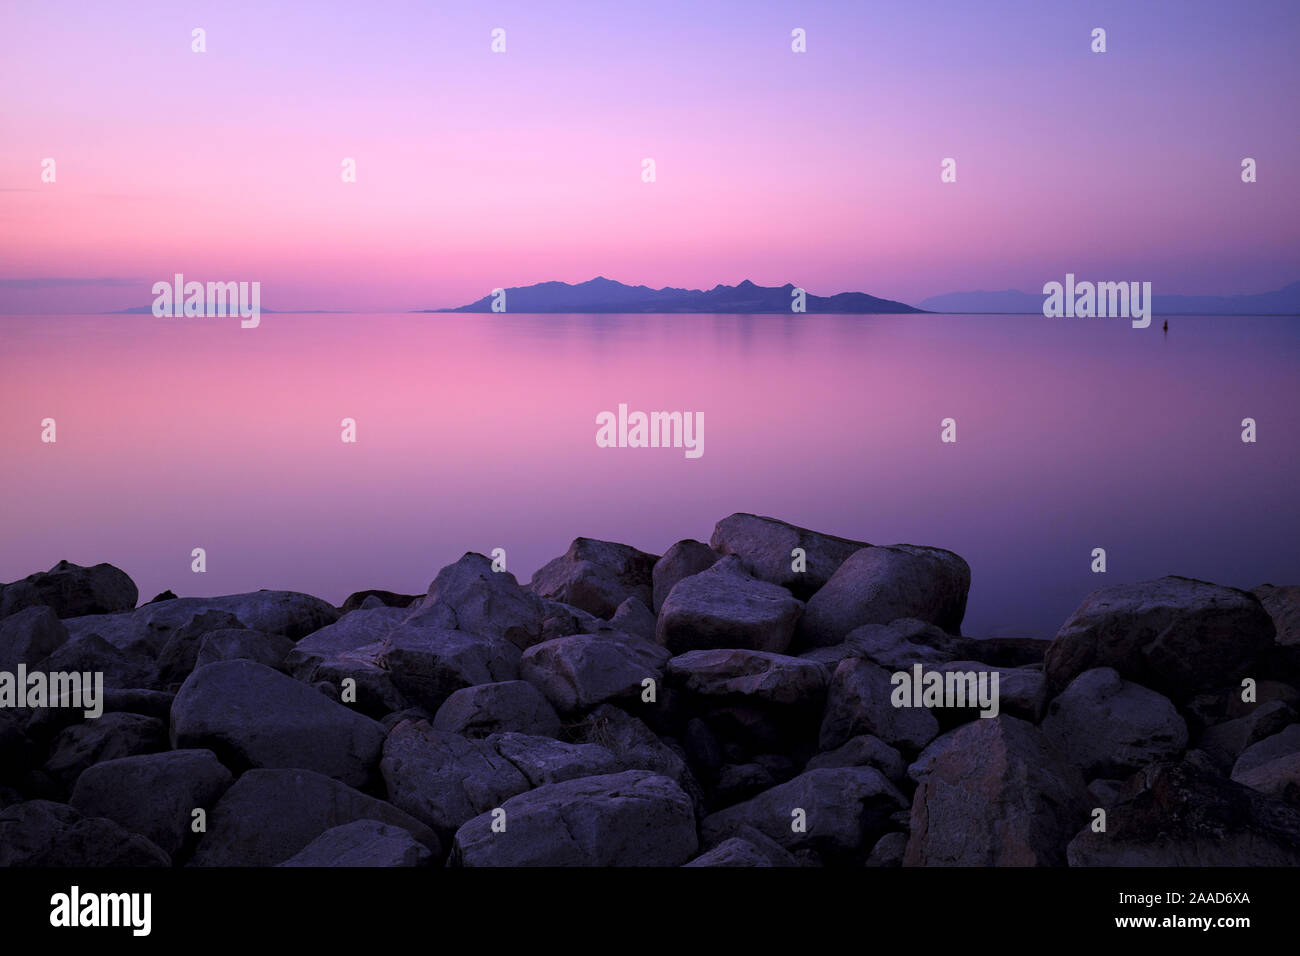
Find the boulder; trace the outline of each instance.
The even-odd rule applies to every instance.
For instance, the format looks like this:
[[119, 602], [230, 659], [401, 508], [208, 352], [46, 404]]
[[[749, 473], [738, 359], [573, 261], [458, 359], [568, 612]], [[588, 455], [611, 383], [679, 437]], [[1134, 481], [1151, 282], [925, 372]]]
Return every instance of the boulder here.
[[329, 829], [360, 820], [373, 820], [406, 830], [437, 857], [442, 854], [437, 837], [422, 823], [388, 803], [366, 795], [330, 777], [304, 769], [248, 770], [230, 787], [208, 815], [208, 831], [201, 838], [190, 864], [197, 866], [275, 866], [293, 857]]
[[386, 648], [385, 640], [408, 614], [403, 608], [378, 608], [352, 611], [334, 624], [324, 627], [296, 643], [286, 655], [282, 667], [297, 679], [309, 684], [327, 681], [337, 685], [349, 677], [357, 683], [357, 710], [375, 717], [408, 707], [410, 703], [394, 684], [390, 673], [381, 663]]
[[287, 654], [295, 648], [294, 642], [280, 635], [272, 635], [249, 629], [229, 629], [209, 632], [200, 642], [195, 663], [196, 668], [221, 661], [238, 660], [250, 660], [277, 669], [282, 669]]
[[1064, 691], [1050, 703], [1042, 723], [1042, 732], [1063, 756], [1081, 770], [1085, 779], [1125, 777], [1148, 763], [1174, 758], [1187, 747], [1188, 735], [1187, 725], [1172, 703], [1160, 694], [1122, 678], [1114, 668], [1097, 668], [1085, 672], [1074, 679]]
[[1245, 749], [1233, 766], [1232, 771], [1233, 778], [1262, 766], [1274, 760], [1300, 752], [1300, 724], [1290, 724], [1281, 731], [1256, 742]]
[[610, 704], [602, 704], [589, 713], [583, 720], [570, 728], [576, 742], [594, 744], [611, 752], [623, 768], [645, 770], [666, 776], [675, 781], [697, 802], [701, 799], [698, 783], [689, 769], [683, 756], [667, 745], [641, 720]]
[[0, 809], [0, 867], [81, 868], [100, 867], [169, 867], [172, 861], [163, 851], [144, 836], [131, 832], [109, 819], [85, 816], [71, 806], [42, 800], [30, 800]]
[[464, 687], [519, 679], [520, 653], [517, 646], [506, 638], [446, 629], [434, 626], [421, 626], [408, 622], [388, 633], [375, 660], [377, 666], [389, 673], [392, 684], [409, 703], [436, 712], [453, 692]]
[[109, 614], [134, 608], [139, 595], [135, 584], [125, 572], [107, 563], [84, 567], [62, 560], [47, 572], [37, 572], [18, 582], [0, 586], [0, 619], [29, 607], [42, 605], [51, 607], [60, 619], [92, 614]]
[[1177, 702], [1240, 677], [1257, 654], [1273, 644], [1274, 624], [1258, 600], [1247, 592], [1180, 577], [1166, 577], [1159, 580], [1103, 587], [1089, 595], [1058, 633], [1045, 658], [1045, 671], [1053, 690], [1060, 690], [1083, 671], [1103, 667], [1113, 667], [1122, 677], [1166, 694]]
[[317, 771], [350, 785], [365, 786], [372, 780], [386, 736], [382, 725], [333, 701], [312, 688], [261, 664], [245, 660], [212, 663], [191, 673], [176, 696], [171, 713], [171, 740], [174, 747], [211, 749], [226, 765], [238, 771], [247, 768], [297, 768]]
[[1191, 750], [1181, 760], [1151, 764], [1125, 782], [1118, 804], [1108, 811], [1107, 830], [1100, 834], [1085, 826], [1069, 844], [1068, 857], [1070, 866], [1126, 866], [1181, 867], [1231, 866], [1243, 867], [1300, 865], [1300, 809], [1224, 777], [1203, 753]]
[[982, 643], [948, 634], [940, 628], [921, 620], [904, 618], [885, 624], [869, 624], [852, 630], [841, 643], [812, 649], [800, 654], [802, 658], [823, 663], [833, 669], [838, 662], [849, 657], [865, 658], [892, 671], [907, 670], [917, 663], [929, 668], [972, 656]]
[[196, 613], [188, 622], [173, 631], [157, 658], [159, 679], [164, 685], [180, 684], [195, 668], [200, 645], [210, 632], [245, 629], [237, 617], [227, 611], [209, 610]]
[[136, 755], [156, 753], [168, 749], [167, 727], [163, 722], [155, 718], [131, 713], [105, 713], [101, 717], [65, 728], [54, 737], [49, 748], [51, 754], [45, 765], [45, 772], [69, 790], [82, 773], [93, 764]]
[[700, 828], [706, 843], [731, 835], [738, 826], [751, 826], [790, 851], [811, 850], [827, 861], [861, 861], [891, 824], [891, 816], [908, 806], [905, 797], [877, 770], [871, 766], [812, 769], [749, 800], [705, 817]]
[[629, 634], [653, 642], [655, 638], [657, 626], [657, 618], [641, 601], [634, 597], [629, 597], [619, 605], [609, 623], [612, 630]]
[[436, 730], [423, 721], [403, 721], [392, 730], [384, 745], [381, 770], [388, 794], [394, 805], [430, 826], [441, 835], [449, 835], [468, 820], [499, 805], [507, 798], [529, 789], [532, 785], [522, 771], [500, 754], [492, 743]]
[[439, 709], [433, 721], [434, 730], [478, 738], [506, 732], [552, 737], [558, 736], [561, 729], [560, 719], [546, 699], [531, 683], [521, 680], [484, 684], [460, 689], [451, 694]]
[[906, 781], [907, 765], [899, 751], [878, 738], [869, 734], [863, 734], [852, 738], [836, 749], [814, 756], [806, 765], [807, 770], [844, 767], [869, 766], [879, 770], [892, 783], [901, 787]]
[[825, 712], [819, 735], [819, 746], [822, 751], [837, 748], [853, 737], [862, 734], [874, 735], [890, 745], [910, 753], [918, 752], [939, 733], [939, 725], [933, 713], [925, 707], [895, 707], [891, 701], [894, 686], [889, 672], [866, 660], [851, 657], [840, 662], [831, 679]]
[[[746, 571], [758, 579], [784, 587], [802, 600], [807, 600], [827, 582], [848, 558], [869, 544], [804, 529], [773, 518], [737, 513], [717, 522], [710, 542], [713, 552], [739, 557]], [[803, 570], [796, 570], [795, 548], [803, 550]]]
[[434, 858], [428, 847], [415, 840], [407, 830], [370, 819], [361, 819], [326, 830], [295, 855], [278, 865], [282, 867], [425, 867], [433, 864]]
[[412, 623], [462, 631], [481, 636], [508, 641], [521, 650], [543, 639], [544, 606], [537, 596], [519, 585], [513, 574], [507, 571], [493, 571], [491, 560], [484, 555], [470, 552], [454, 563], [440, 570], [424, 599], [412, 607], [407, 620]]
[[501, 756], [521, 772], [532, 787], [588, 776], [594, 776], [618, 772], [625, 768], [613, 753], [600, 745], [567, 743], [545, 737], [513, 733], [505, 733], [488, 738], [487, 742]]
[[652, 571], [653, 593], [653, 612], [657, 615], [671, 590], [682, 579], [699, 573], [711, 567], [719, 559], [719, 554], [703, 543], [690, 539], [684, 539], [673, 544], [655, 564]]
[[845, 560], [827, 582], [810, 600], [799, 625], [799, 641], [809, 648], [841, 644], [852, 631], [866, 624], [886, 624], [901, 618], [916, 619], [934, 625], [951, 634], [959, 635], [970, 584], [970, 568], [964, 560], [948, 550], [910, 545], [863, 547]]
[[390, 607], [395, 608], [407, 608], [424, 598], [424, 595], [412, 595], [400, 594], [385, 590], [371, 589], [351, 593], [340, 607], [340, 612], [345, 615], [360, 608], [367, 601], [373, 599], [379, 603], [370, 606]]
[[729, 557], [720, 560], [707, 570], [680, 580], [664, 602], [658, 619], [657, 641], [675, 655], [698, 649], [736, 648], [783, 653], [790, 645], [803, 604], [782, 587], [756, 579], [745, 572], [739, 558]]
[[1205, 753], [1223, 772], [1227, 773], [1246, 749], [1258, 742], [1279, 732], [1288, 725], [1296, 721], [1296, 712], [1284, 702], [1275, 700], [1259, 706], [1246, 716], [1218, 724], [1207, 729], [1198, 741], [1197, 748]]
[[528, 588], [536, 594], [574, 606], [598, 617], [609, 619], [628, 597], [635, 597], [646, 606], [652, 605], [652, 576], [657, 557], [627, 545], [581, 537], [574, 540], [565, 554], [546, 564], [533, 575]]
[[142, 834], [175, 859], [198, 839], [192, 830], [194, 809], [210, 811], [235, 779], [209, 750], [176, 750], [114, 759], [91, 766], [78, 777], [70, 804], [87, 816], [109, 818], [132, 832]]
[[1233, 773], [1232, 780], [1260, 792], [1274, 795], [1284, 798], [1292, 805], [1300, 804], [1300, 751], [1277, 757], [1267, 762], [1243, 771]]
[[588, 777], [547, 785], [510, 798], [501, 805], [506, 825], [504, 832], [493, 832], [493, 813], [486, 813], [467, 822], [456, 832], [450, 863], [456, 866], [679, 866], [693, 857], [698, 847], [692, 801], [675, 782], [663, 776], [636, 769], [614, 774]]
[[613, 632], [556, 638], [534, 646], [525, 651], [520, 662], [520, 675], [540, 690], [558, 711], [565, 713], [587, 710], [609, 700], [640, 697], [646, 678], [662, 683], [665, 665], [671, 655], [663, 648], [639, 637]]
[[1270, 585], [1263, 585], [1252, 590], [1274, 623], [1276, 644], [1288, 647], [1300, 646], [1300, 585], [1277, 587]]
[[770, 867], [775, 866], [768, 857], [753, 844], [739, 837], [729, 837], [714, 847], [684, 865], [688, 867]]
[[69, 639], [68, 631], [52, 607], [39, 605], [26, 608], [0, 620], [0, 671], [14, 671], [20, 662], [29, 666], [35, 665], [52, 654]]
[[152, 659], [137, 651], [123, 651], [96, 636], [70, 639], [32, 669], [47, 673], [72, 672], [102, 674], [104, 687], [112, 689], [150, 687], [156, 680], [156, 667]]
[[1002, 716], [968, 722], [931, 743], [908, 772], [918, 783], [912, 803], [904, 866], [1057, 866], [1065, 861], [1065, 847], [1086, 819], [1092, 801], [1079, 771], [1065, 761], [1036, 727], [1015, 717]]
[[785, 655], [745, 649], [707, 649], [680, 654], [668, 661], [666, 675], [670, 684], [692, 694], [708, 697], [740, 696], [777, 704], [799, 704], [824, 698], [829, 680], [828, 670], [819, 663]]

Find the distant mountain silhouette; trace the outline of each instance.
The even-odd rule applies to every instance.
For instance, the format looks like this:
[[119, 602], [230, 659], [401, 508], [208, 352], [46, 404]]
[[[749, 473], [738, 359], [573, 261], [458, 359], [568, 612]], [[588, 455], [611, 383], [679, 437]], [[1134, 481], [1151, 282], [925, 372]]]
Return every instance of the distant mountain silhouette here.
[[[506, 289], [506, 310], [512, 313], [692, 313], [791, 314], [793, 284], [776, 287], [763, 287], [746, 280], [735, 286], [719, 285], [705, 291], [673, 288], [653, 289], [643, 285], [631, 286], [601, 277], [577, 284], [554, 281]], [[857, 292], [848, 292], [826, 297], [807, 294], [806, 313], [866, 314], [915, 313], [924, 311], [902, 303]], [[454, 308], [415, 310], [422, 312], [486, 313], [492, 311], [493, 296], [488, 295], [470, 304]]]
[[[1264, 293], [1232, 296], [1193, 296], [1162, 294], [1156, 289], [1152, 290], [1152, 315], [1202, 314], [1212, 315], [1300, 315], [1300, 281], [1278, 290]], [[1011, 313], [1042, 314], [1044, 295], [1011, 290], [949, 293], [924, 299], [920, 304], [925, 311], [948, 313], [1003, 314]], [[1096, 277], [1081, 275], [1075, 279], [1093, 281]]]

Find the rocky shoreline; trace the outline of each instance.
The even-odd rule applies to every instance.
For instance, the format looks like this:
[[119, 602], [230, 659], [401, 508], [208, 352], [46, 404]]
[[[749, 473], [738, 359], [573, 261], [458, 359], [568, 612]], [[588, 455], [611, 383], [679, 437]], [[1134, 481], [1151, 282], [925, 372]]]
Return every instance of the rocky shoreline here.
[[[1101, 588], [1086, 598], [1053, 639], [974, 639], [960, 635], [971, 571], [959, 556], [935, 547], [871, 545], [739, 513], [719, 521], [708, 543], [682, 540], [660, 555], [583, 537], [524, 584], [474, 552], [439, 571], [425, 596], [359, 591], [338, 607], [301, 592], [263, 591], [209, 598], [159, 597], [139, 607], [135, 583], [112, 565], [60, 565], [0, 587], [0, 866], [1167, 866], [1298, 865], [1300, 854], [1300, 586], [1232, 589], [1181, 577]], [[66, 699], [34, 701], [30, 680], [59, 686], [58, 675], [103, 675], [97, 717]]]

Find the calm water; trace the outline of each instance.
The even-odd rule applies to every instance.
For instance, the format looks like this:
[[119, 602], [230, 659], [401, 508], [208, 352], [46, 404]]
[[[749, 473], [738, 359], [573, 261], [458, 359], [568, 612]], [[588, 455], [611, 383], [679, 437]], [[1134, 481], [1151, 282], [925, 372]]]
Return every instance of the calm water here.
[[[658, 553], [683, 536], [708, 540], [716, 519], [744, 510], [875, 543], [911, 542], [954, 549], [973, 567], [966, 634], [1050, 636], [1089, 590], [1101, 585], [1176, 573], [1236, 586], [1300, 583], [1300, 503], [1295, 492], [1300, 443], [1300, 319], [1172, 317], [1168, 335], [1119, 320], [962, 316], [877, 317], [268, 315], [247, 331], [234, 319], [160, 319], [132, 316], [0, 317], [0, 580], [13, 580], [65, 558], [83, 565], [108, 560], [132, 574], [144, 600], [167, 588], [187, 596], [271, 588], [303, 590], [337, 602], [362, 587], [422, 593], [438, 569], [467, 551], [506, 548], [509, 568], [523, 581], [578, 535], [614, 539]], [[623, 402], [632, 409], [704, 412], [704, 455], [692, 461], [679, 449], [601, 449], [595, 443], [595, 416]], [[191, 548], [207, 548], [207, 574], [190, 572]], [[1088, 571], [1094, 547], [1107, 549], [1108, 574]], [[957, 444], [940, 443], [940, 420], [957, 419]], [[57, 419], [57, 444], [41, 443], [41, 419]], [[1245, 416], [1259, 422], [1256, 445], [1239, 439]], [[358, 443], [339, 440], [344, 417], [357, 419]]]

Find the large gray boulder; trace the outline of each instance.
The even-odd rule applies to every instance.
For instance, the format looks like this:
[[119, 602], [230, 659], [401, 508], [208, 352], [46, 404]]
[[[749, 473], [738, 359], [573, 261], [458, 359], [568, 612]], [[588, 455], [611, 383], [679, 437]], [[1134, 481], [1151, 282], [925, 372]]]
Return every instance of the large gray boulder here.
[[221, 661], [246, 659], [277, 669], [282, 669], [287, 654], [295, 648], [294, 642], [280, 635], [272, 635], [253, 630], [242, 629], [226, 629], [209, 632], [200, 640], [194, 667], [200, 667]]
[[53, 608], [43, 605], [26, 608], [0, 620], [0, 670], [13, 672], [20, 662], [32, 667], [53, 653], [69, 639], [69, 633]]
[[484, 684], [460, 689], [449, 696], [436, 713], [433, 723], [434, 730], [480, 738], [503, 732], [511, 732], [552, 737], [558, 736], [561, 730], [561, 722], [553, 707], [535, 686], [523, 680]]
[[570, 729], [576, 742], [597, 745], [612, 753], [623, 768], [645, 770], [666, 776], [675, 781], [694, 799], [700, 800], [700, 788], [682, 755], [666, 744], [640, 719], [611, 704], [606, 703], [598, 706]]
[[544, 606], [537, 596], [519, 585], [513, 574], [507, 571], [493, 571], [491, 560], [482, 554], [470, 552], [453, 564], [441, 569], [421, 602], [412, 606], [407, 619], [413, 623], [437, 626], [508, 641], [521, 650], [543, 639]]
[[886, 624], [901, 618], [918, 619], [959, 636], [970, 584], [970, 569], [966, 562], [954, 553], [942, 549], [901, 544], [861, 548], [843, 562], [825, 585], [810, 598], [799, 626], [799, 640], [809, 648], [839, 644], [855, 629], [868, 624]]
[[673, 544], [655, 564], [652, 572], [653, 588], [653, 610], [656, 615], [660, 612], [663, 603], [672, 589], [680, 580], [708, 569], [718, 560], [719, 554], [703, 543], [690, 539], [684, 539]]
[[830, 675], [827, 668], [816, 662], [785, 655], [745, 649], [709, 649], [688, 652], [668, 660], [666, 676], [670, 684], [691, 694], [721, 698], [736, 696], [778, 704], [797, 704], [820, 699], [825, 695]]
[[869, 766], [812, 769], [747, 801], [707, 816], [702, 823], [701, 833], [707, 843], [732, 835], [738, 827], [751, 826], [790, 851], [812, 850], [829, 862], [865, 858], [876, 841], [891, 825], [891, 816], [907, 808], [906, 798], [877, 770]]
[[627, 597], [635, 597], [648, 607], [653, 604], [653, 569], [658, 557], [627, 545], [580, 537], [574, 540], [565, 554], [546, 564], [533, 575], [528, 588], [534, 593], [581, 609], [598, 617], [609, 619]]
[[410, 703], [434, 712], [458, 689], [481, 684], [515, 680], [519, 678], [520, 651], [516, 645], [504, 637], [422, 626], [409, 622], [389, 632], [376, 659], [377, 666], [389, 672], [392, 684]]
[[42, 605], [52, 607], [60, 619], [92, 614], [108, 614], [134, 609], [139, 595], [135, 584], [125, 572], [107, 563], [84, 567], [62, 560], [47, 572], [37, 572], [19, 581], [0, 586], [0, 619], [27, 608]]
[[819, 737], [819, 746], [822, 751], [837, 748], [853, 737], [863, 734], [872, 734], [892, 746], [909, 753], [916, 753], [939, 734], [939, 724], [933, 713], [925, 707], [895, 707], [890, 699], [895, 689], [889, 672], [866, 660], [850, 657], [840, 662], [832, 676]]
[[[827, 583], [842, 564], [853, 554], [869, 545], [865, 542], [851, 540], [798, 527], [776, 519], [737, 512], [718, 522], [710, 540], [712, 551], [740, 558], [746, 571], [757, 578], [786, 588], [801, 600], [806, 600]], [[802, 549], [804, 570], [796, 570], [795, 548]]]
[[1300, 585], [1277, 587], [1270, 585], [1263, 585], [1252, 590], [1274, 622], [1276, 635], [1275, 639], [1277, 644], [1288, 647], [1300, 646]]
[[209, 811], [235, 780], [230, 772], [208, 750], [178, 750], [169, 752], [119, 758], [91, 766], [78, 777], [70, 804], [86, 815], [110, 818], [131, 831], [145, 836], [174, 858], [198, 839], [193, 830], [193, 810]]
[[1139, 685], [1122, 679], [1113, 668], [1096, 668], [1079, 675], [1048, 707], [1042, 726], [1043, 733], [1064, 757], [1081, 770], [1085, 779], [1125, 777], [1148, 763], [1175, 758], [1188, 744], [1188, 731], [1185, 721], [1168, 698]]
[[455, 866], [678, 866], [690, 860], [698, 846], [692, 801], [673, 780], [646, 771], [632, 770], [614, 774], [583, 778], [547, 785], [509, 799], [502, 804], [504, 831], [494, 832], [494, 815], [488, 812], [465, 823], [456, 834], [450, 861]]
[[73, 641], [93, 634], [124, 651], [145, 650], [156, 656], [162, 650], [175, 632], [204, 611], [221, 611], [230, 614], [246, 628], [283, 636], [295, 641], [338, 620], [340, 615], [337, 609], [321, 599], [298, 592], [263, 590], [239, 594], [205, 598], [180, 598], [151, 603], [129, 612], [75, 617], [64, 622]]
[[408, 831], [376, 820], [362, 819], [326, 830], [295, 855], [277, 865], [281, 867], [425, 867], [434, 864], [433, 855], [428, 848], [413, 838]]
[[1065, 847], [1087, 818], [1091, 798], [1077, 769], [1069, 765], [1034, 726], [1013, 716], [1001, 715], [964, 724], [930, 744], [908, 772], [919, 783], [912, 800], [909, 839], [904, 859], [904, 866], [1057, 866], [1065, 862]]
[[311, 687], [256, 662], [239, 660], [210, 664], [193, 672], [181, 687], [172, 705], [170, 734], [173, 747], [210, 749], [230, 768], [297, 768], [314, 770], [353, 786], [366, 786], [372, 779], [384, 745], [385, 731], [380, 724], [333, 701]]
[[658, 620], [657, 641], [675, 655], [693, 650], [715, 648], [738, 648], [783, 653], [790, 645], [803, 605], [787, 589], [749, 576], [738, 558], [728, 557], [720, 560], [707, 570], [682, 580], [675, 586], [663, 603]]
[[1113, 667], [1122, 677], [1161, 692], [1178, 701], [1240, 678], [1258, 653], [1274, 644], [1274, 624], [1256, 597], [1247, 592], [1182, 577], [1166, 577], [1159, 580], [1103, 587], [1089, 595], [1058, 633], [1045, 658], [1045, 671], [1053, 689], [1060, 690], [1086, 669]]
[[69, 790], [83, 772], [94, 764], [136, 755], [153, 754], [168, 748], [167, 728], [163, 721], [148, 716], [131, 713], [105, 713], [101, 717], [63, 728], [52, 740], [49, 747], [49, 757], [45, 764], [45, 772]]
[[531, 647], [521, 656], [520, 673], [523, 679], [536, 686], [559, 712], [568, 713], [590, 709], [606, 701], [640, 696], [645, 679], [661, 683], [670, 654], [664, 648], [638, 637], [614, 631], [557, 638]]
[[98, 867], [167, 867], [172, 864], [168, 855], [144, 836], [130, 832], [110, 819], [85, 816], [71, 806], [42, 800], [31, 800], [0, 809], [0, 867], [81, 868]]
[[487, 743], [522, 773], [532, 787], [588, 776], [594, 776], [618, 772], [627, 768], [610, 750], [595, 744], [579, 744], [562, 742], [551, 738], [515, 733], [505, 733], [489, 737]]
[[423, 721], [403, 721], [393, 728], [384, 745], [381, 769], [389, 796], [394, 805], [429, 825], [442, 835], [450, 835], [467, 820], [496, 806], [509, 797], [529, 789], [532, 785], [528, 778], [489, 741], [469, 739], [459, 735], [435, 730]]
[[982, 642], [951, 635], [935, 625], [918, 619], [904, 618], [884, 624], [868, 624], [851, 630], [841, 643], [814, 648], [801, 653], [800, 657], [825, 664], [832, 668], [841, 660], [850, 657], [865, 658], [891, 671], [908, 670], [918, 662], [928, 669], [961, 659], [976, 657]]
[[1201, 751], [1189, 751], [1181, 760], [1152, 764], [1132, 776], [1121, 788], [1118, 803], [1108, 811], [1106, 831], [1098, 832], [1086, 825], [1069, 844], [1068, 859], [1071, 866], [1127, 866], [1182, 867], [1229, 866], [1300, 866], [1300, 809], [1235, 781], [1225, 779]]
[[1251, 746], [1279, 732], [1288, 725], [1296, 722], [1296, 712], [1288, 705], [1279, 700], [1273, 700], [1259, 705], [1245, 716], [1217, 724], [1207, 729], [1197, 743], [1197, 749], [1203, 751], [1224, 773], [1229, 772], [1239, 757]]
[[360, 792], [336, 780], [308, 769], [248, 770], [229, 788], [209, 814], [207, 834], [203, 835], [190, 863], [196, 866], [275, 866], [293, 857], [327, 830], [359, 820], [373, 820], [403, 829], [437, 856], [442, 853], [437, 837], [424, 824], [391, 805]]

